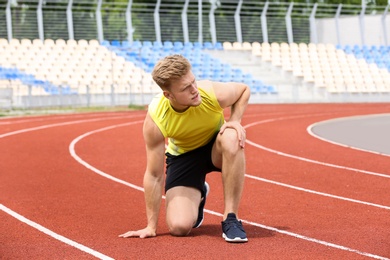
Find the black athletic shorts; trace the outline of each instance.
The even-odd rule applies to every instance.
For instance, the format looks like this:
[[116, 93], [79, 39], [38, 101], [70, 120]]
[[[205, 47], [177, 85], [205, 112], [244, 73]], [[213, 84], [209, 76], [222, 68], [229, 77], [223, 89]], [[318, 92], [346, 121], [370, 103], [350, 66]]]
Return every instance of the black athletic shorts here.
[[166, 153], [166, 175], [165, 192], [174, 187], [179, 186], [193, 187], [201, 191], [203, 197], [203, 190], [206, 174], [213, 171], [220, 171], [222, 170], [216, 167], [212, 164], [211, 154], [213, 145], [216, 139], [217, 133], [209, 143], [201, 147], [189, 152], [176, 156]]

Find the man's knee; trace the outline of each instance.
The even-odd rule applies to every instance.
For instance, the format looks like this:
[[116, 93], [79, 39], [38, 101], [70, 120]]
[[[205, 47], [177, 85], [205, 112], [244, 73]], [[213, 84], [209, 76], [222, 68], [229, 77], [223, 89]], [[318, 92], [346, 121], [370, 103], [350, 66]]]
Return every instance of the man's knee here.
[[225, 129], [224, 133], [220, 136], [220, 143], [222, 150], [223, 153], [229, 153], [233, 155], [234, 155], [241, 150], [242, 150], [239, 144], [239, 141], [237, 133], [234, 129]]
[[174, 222], [169, 224], [169, 230], [171, 235], [176, 236], [186, 236], [191, 232], [193, 224], [186, 221], [187, 222], [182, 222], [176, 221]]

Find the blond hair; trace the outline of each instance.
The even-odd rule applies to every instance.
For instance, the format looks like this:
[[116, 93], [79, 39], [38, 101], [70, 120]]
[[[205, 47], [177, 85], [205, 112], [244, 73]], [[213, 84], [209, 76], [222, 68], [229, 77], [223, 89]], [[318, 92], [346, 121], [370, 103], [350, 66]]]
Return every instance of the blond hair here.
[[189, 72], [191, 68], [191, 64], [186, 58], [181, 55], [177, 54], [166, 56], [166, 57], [157, 62], [152, 72], [153, 79], [162, 90], [169, 90], [171, 82], [183, 76]]

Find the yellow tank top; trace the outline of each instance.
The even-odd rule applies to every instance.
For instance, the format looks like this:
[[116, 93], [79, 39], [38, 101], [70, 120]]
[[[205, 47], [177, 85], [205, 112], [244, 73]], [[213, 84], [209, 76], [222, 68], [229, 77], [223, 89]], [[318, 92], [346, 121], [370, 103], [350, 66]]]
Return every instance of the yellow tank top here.
[[199, 106], [189, 108], [185, 111], [180, 113], [175, 111], [171, 106], [169, 100], [164, 97], [162, 93], [155, 96], [148, 107], [148, 111], [154, 121], [159, 128], [165, 138], [168, 138], [168, 146], [166, 151], [173, 155], [179, 155], [203, 146], [209, 142], [213, 136], [217, 133], [224, 122], [223, 110], [220, 106], [212, 89], [206, 92], [203, 88], [198, 88], [202, 101]]

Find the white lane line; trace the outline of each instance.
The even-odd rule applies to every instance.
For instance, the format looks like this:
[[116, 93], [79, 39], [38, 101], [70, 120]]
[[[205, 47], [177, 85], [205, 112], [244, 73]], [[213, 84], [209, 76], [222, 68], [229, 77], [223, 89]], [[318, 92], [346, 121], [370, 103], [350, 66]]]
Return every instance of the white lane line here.
[[[88, 132], [78, 137], [72, 141], [69, 147], [69, 151], [74, 159], [87, 168], [102, 176], [111, 180], [135, 189], [144, 192], [143, 188], [120, 179], [112, 176], [94, 167], [86, 162], [80, 157], [79, 157], [75, 151], [75, 146], [79, 141], [85, 137], [95, 133], [129, 125], [142, 122], [144, 121], [136, 121], [136, 122], [121, 124], [94, 130], [95, 131]], [[290, 236], [315, 243], [334, 248], [354, 253], [372, 258], [379, 259], [389, 260], [388, 258], [350, 248], [321, 240], [320, 240], [295, 233], [282, 230], [254, 222], [246, 220], [241, 219], [241, 221], [247, 224], [265, 229], [282, 234]], [[205, 209], [205, 212], [217, 216], [223, 216], [223, 214], [215, 211]]]
[[276, 185], [285, 187], [301, 191], [318, 195], [332, 198], [346, 201], [365, 205], [384, 209], [389, 210], [390, 210], [390, 206], [388, 206], [372, 203], [354, 199], [344, 197], [330, 194], [316, 191], [308, 189], [279, 182], [274, 181], [267, 179], [247, 174], [245, 174], [246, 177], [260, 181], [270, 183]]
[[[87, 113], [83, 114], [75, 114], [53, 115], [36, 115], [28, 117], [9, 117], [1, 118], [0, 116], [0, 125], [8, 125], [25, 123], [38, 122], [44, 121], [46, 122], [50, 120], [68, 119], [85, 118], [83, 119], [90, 117], [90, 118], [95, 117], [110, 117], [114, 115], [116, 116], [125, 115], [129, 115], [129, 113], [121, 113], [109, 114], [101, 113], [97, 114], [93, 113], [89, 114], [90, 113]], [[9, 119], [13, 119], [14, 120], [9, 120]]]
[[[350, 248], [336, 244], [317, 239], [309, 237], [295, 233], [279, 229], [261, 224], [254, 222], [241, 219], [240, 220], [244, 223], [254, 226], [271, 231], [289, 236], [311, 242], [338, 249], [354, 253], [368, 257], [376, 259], [387, 260], [389, 260], [389, 258], [373, 254]], [[204, 211], [212, 215], [223, 217], [223, 214], [209, 210], [205, 209]]]
[[76, 248], [84, 252], [94, 256], [100, 259], [109, 260], [114, 259], [101, 253], [97, 251], [87, 247], [74, 241], [56, 233], [52, 231], [33, 221], [32, 221], [21, 215], [8, 208], [2, 204], [0, 204], [0, 210], [1, 210], [15, 218], [20, 221], [44, 233], [49, 236], [66, 244]]
[[[283, 156], [303, 161], [321, 165], [350, 171], [371, 175], [379, 177], [388, 178], [390, 179], [390, 175], [369, 171], [359, 169], [355, 168], [328, 163], [310, 159], [278, 151], [261, 145], [247, 139], [246, 142], [251, 145], [260, 149]], [[295, 117], [280, 117], [282, 118], [269, 119], [255, 122], [244, 126], [245, 129], [256, 125], [268, 123], [270, 122], [283, 120], [297, 118]]]
[[62, 126], [76, 124], [89, 122], [93, 122], [107, 120], [130, 118], [134, 118], [139, 116], [114, 116], [116, 117], [98, 118], [82, 120], [71, 121], [59, 123], [44, 125], [29, 128], [23, 129], [18, 130], [2, 134], [0, 134], [0, 138], [2, 138], [10, 136], [24, 133], [39, 130], [46, 129], [48, 128]]
[[336, 145], [361, 151], [380, 155], [390, 157], [390, 154], [387, 154], [375, 151], [365, 149], [352, 146], [341, 143], [327, 139], [318, 135], [313, 132], [313, 128], [320, 125], [325, 124], [329, 122], [344, 120], [348, 120], [352, 118], [369, 117], [374, 117], [386, 115], [390, 115], [388, 113], [385, 113], [381, 114], [368, 115], [358, 116], [354, 116], [348, 117], [336, 118], [319, 122], [317, 122], [307, 127], [307, 132], [313, 137], [323, 141], [326, 142]]
[[138, 121], [137, 121], [106, 127], [92, 131], [86, 133], [77, 137], [71, 142], [69, 147], [69, 151], [72, 157], [78, 162], [87, 168], [104, 177], [127, 186], [140, 191], [144, 191], [144, 189], [138, 186], [129, 183], [118, 178], [112, 176], [94, 167], [83, 160], [78, 156], [75, 150], [75, 146], [77, 142], [86, 137], [95, 133], [101, 132], [103, 131], [125, 126], [141, 123], [144, 121], [142, 120]]

